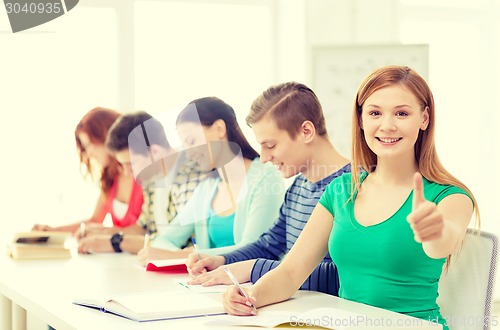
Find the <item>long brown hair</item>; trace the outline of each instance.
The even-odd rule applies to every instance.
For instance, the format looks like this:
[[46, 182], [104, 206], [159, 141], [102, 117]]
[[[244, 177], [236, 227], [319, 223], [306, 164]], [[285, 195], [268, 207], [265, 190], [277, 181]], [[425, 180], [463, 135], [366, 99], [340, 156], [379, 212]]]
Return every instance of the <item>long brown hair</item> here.
[[435, 146], [435, 106], [432, 93], [427, 83], [418, 73], [406, 66], [386, 66], [373, 71], [361, 84], [357, 94], [352, 117], [352, 168], [353, 186], [351, 199], [360, 185], [360, 176], [359, 169], [372, 173], [377, 164], [377, 157], [367, 145], [363, 132], [360, 126], [361, 121], [362, 107], [367, 98], [379, 89], [398, 84], [403, 86], [414, 95], [420, 103], [422, 112], [427, 109], [429, 117], [429, 122], [426, 130], [420, 130], [414, 149], [415, 157], [419, 171], [428, 180], [439, 184], [456, 186], [467, 192], [472, 200], [476, 218], [476, 226], [480, 228], [480, 217], [476, 199], [472, 193], [463, 183], [448, 172], [444, 167], [438, 157]]
[[[79, 155], [81, 165], [85, 166], [86, 172], [82, 175], [86, 176], [89, 175], [94, 179], [95, 170], [92, 166], [90, 160], [82, 143], [79, 138], [79, 133], [86, 133], [88, 136], [91, 143], [100, 145], [104, 145], [107, 133], [111, 126], [120, 115], [117, 111], [111, 109], [100, 107], [96, 107], [88, 112], [79, 122], [75, 129], [75, 136], [76, 144]], [[100, 188], [104, 193], [108, 193], [112, 186], [114, 179], [119, 172], [121, 168], [119, 163], [113, 156], [109, 155], [109, 163], [102, 170], [100, 178]]]

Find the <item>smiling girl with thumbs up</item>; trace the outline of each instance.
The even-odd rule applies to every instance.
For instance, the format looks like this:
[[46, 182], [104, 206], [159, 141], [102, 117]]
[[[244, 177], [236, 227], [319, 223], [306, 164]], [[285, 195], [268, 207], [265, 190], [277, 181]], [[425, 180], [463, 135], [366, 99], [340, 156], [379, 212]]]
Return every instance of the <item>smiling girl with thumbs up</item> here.
[[[258, 307], [287, 299], [292, 296], [328, 250], [337, 266], [340, 280], [339, 297], [441, 323], [447, 329], [436, 301], [438, 294], [438, 284], [444, 264], [461, 245], [474, 209], [479, 222], [476, 200], [469, 189], [445, 170], [438, 158], [434, 143], [434, 102], [432, 94], [425, 80], [409, 67], [389, 66], [378, 69], [365, 79], [359, 89], [353, 114], [353, 126], [352, 167], [361, 169], [335, 179], [326, 189], [299, 238], [281, 265], [261, 278], [253, 287], [247, 290], [249, 302]], [[225, 292], [224, 303], [227, 312], [238, 315], [249, 315], [255, 312], [234, 287]]]

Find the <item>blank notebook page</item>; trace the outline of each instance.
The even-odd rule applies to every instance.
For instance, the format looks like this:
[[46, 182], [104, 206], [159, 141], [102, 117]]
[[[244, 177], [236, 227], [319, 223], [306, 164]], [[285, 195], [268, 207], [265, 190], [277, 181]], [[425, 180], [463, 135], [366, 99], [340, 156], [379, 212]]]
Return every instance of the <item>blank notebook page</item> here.
[[[186, 292], [169, 292], [165, 293], [154, 293], [135, 295], [123, 296], [110, 300], [120, 304], [133, 312], [138, 314], [159, 312], [166, 311], [190, 311], [210, 309], [219, 307], [222, 303], [220, 298], [217, 300], [206, 295], [200, 294], [186, 294]], [[221, 298], [220, 295], [215, 296]]]

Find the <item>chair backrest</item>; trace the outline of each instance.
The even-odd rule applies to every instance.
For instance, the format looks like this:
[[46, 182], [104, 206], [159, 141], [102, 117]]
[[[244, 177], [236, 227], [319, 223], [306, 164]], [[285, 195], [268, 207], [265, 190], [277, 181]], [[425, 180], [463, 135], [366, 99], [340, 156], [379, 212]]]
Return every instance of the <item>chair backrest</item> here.
[[441, 313], [448, 322], [450, 330], [491, 330], [491, 309], [497, 264], [498, 238], [493, 234], [482, 231], [478, 232], [472, 229], [468, 229], [463, 245], [459, 253], [452, 258], [448, 271], [444, 271], [439, 282], [439, 296], [437, 302], [441, 309]]

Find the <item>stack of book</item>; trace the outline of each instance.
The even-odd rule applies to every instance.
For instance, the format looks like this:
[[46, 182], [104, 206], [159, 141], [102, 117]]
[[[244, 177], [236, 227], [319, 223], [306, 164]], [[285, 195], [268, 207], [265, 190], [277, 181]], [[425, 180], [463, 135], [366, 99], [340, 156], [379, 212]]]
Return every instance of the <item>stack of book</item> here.
[[71, 250], [67, 245], [67, 240], [73, 235], [69, 232], [30, 231], [32, 232], [24, 232], [15, 234], [10, 246], [10, 254], [13, 259], [54, 259], [71, 258]]

